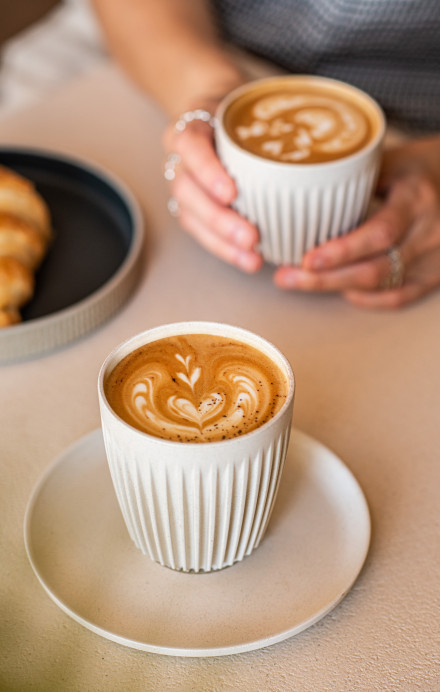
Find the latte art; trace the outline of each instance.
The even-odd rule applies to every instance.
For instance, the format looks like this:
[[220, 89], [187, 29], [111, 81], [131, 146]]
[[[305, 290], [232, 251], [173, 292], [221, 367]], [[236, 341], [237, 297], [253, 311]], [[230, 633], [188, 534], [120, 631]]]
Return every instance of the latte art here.
[[364, 112], [354, 102], [349, 102], [338, 95], [314, 92], [306, 89], [294, 91], [287, 88], [281, 88], [275, 91], [251, 93], [231, 106], [225, 117], [225, 123], [231, 137], [243, 148], [261, 157], [288, 163], [313, 163], [333, 160], [350, 155], [365, 146], [371, 135], [370, 123]]
[[138, 429], [161, 438], [185, 442], [212, 442], [244, 434], [262, 425], [280, 409], [287, 395], [287, 386], [281, 370], [265, 355], [249, 345], [222, 337], [197, 334], [165, 338], [139, 348], [120, 362], [110, 375], [105, 385], [106, 396], [113, 409], [125, 420]]

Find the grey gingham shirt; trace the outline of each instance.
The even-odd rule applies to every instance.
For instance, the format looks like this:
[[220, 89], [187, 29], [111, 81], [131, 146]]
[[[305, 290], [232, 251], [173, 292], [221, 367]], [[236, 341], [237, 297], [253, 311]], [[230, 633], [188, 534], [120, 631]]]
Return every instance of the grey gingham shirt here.
[[440, 131], [440, 0], [212, 0], [223, 35], [230, 42], [269, 60], [292, 72], [319, 74], [347, 81], [367, 91], [381, 103], [391, 123], [418, 133]]

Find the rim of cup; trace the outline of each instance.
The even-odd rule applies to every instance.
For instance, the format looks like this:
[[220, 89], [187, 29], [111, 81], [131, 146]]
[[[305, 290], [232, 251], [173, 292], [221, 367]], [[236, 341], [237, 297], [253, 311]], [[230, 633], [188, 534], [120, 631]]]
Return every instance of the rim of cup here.
[[[199, 450], [206, 445], [215, 446], [236, 444], [249, 436], [273, 426], [286, 411], [294, 398], [295, 390], [295, 377], [290, 363], [278, 347], [265, 338], [245, 328], [226, 323], [207, 321], [180, 321], [156, 326], [139, 333], [121, 342], [108, 354], [100, 368], [98, 379], [98, 392], [101, 403], [118, 423], [132, 432], [159, 444], [198, 449]], [[105, 394], [104, 387], [105, 378], [124, 357], [141, 346], [164, 338], [181, 335], [202, 334], [206, 333], [242, 341], [262, 352], [274, 361], [280, 369], [285, 371], [288, 387], [286, 399], [281, 407], [274, 416], [264, 423], [256, 428], [239, 436], [211, 442], [182, 442], [161, 438], [136, 428], [119, 416], [110, 405]], [[224, 333], [227, 329], [231, 333]]]
[[[363, 157], [380, 144], [385, 136], [386, 126], [386, 120], [384, 112], [379, 103], [365, 91], [347, 82], [332, 78], [318, 75], [298, 74], [290, 75], [276, 75], [253, 80], [237, 87], [226, 95], [219, 105], [216, 112], [216, 136], [225, 138], [230, 146], [246, 158], [255, 161], [263, 162], [268, 165], [304, 169], [312, 169], [318, 167], [333, 168], [344, 162]], [[258, 88], [261, 84], [280, 81], [295, 81], [299, 82], [305, 80], [309, 82], [321, 83], [353, 93], [368, 105], [370, 109], [374, 110], [378, 120], [377, 132], [370, 142], [359, 150], [351, 154], [329, 161], [310, 163], [299, 163], [284, 161], [278, 161], [260, 156], [249, 151], [240, 146], [228, 133], [222, 122], [225, 113], [230, 104], [243, 94]]]

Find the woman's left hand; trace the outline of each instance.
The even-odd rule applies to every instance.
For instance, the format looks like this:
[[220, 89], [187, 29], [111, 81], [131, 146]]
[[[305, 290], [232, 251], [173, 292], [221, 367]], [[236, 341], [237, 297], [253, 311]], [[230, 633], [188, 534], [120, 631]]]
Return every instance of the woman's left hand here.
[[417, 300], [440, 285], [440, 136], [428, 139], [410, 141], [385, 153], [378, 188], [382, 203], [378, 211], [359, 227], [350, 233], [313, 249], [306, 254], [300, 267], [284, 266], [275, 270], [274, 281], [281, 288], [317, 292], [339, 292], [350, 302], [360, 307], [377, 308], [397, 308]]

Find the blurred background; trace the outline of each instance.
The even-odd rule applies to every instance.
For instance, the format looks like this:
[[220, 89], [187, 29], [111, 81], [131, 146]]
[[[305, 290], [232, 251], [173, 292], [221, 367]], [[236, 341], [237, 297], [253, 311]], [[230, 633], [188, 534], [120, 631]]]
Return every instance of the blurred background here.
[[43, 17], [52, 9], [59, 4], [59, 0], [0, 0], [0, 45], [3, 45], [4, 42]]
[[8, 114], [44, 98], [49, 92], [88, 69], [103, 56], [104, 48], [100, 30], [89, 0], [0, 0], [0, 115]]

